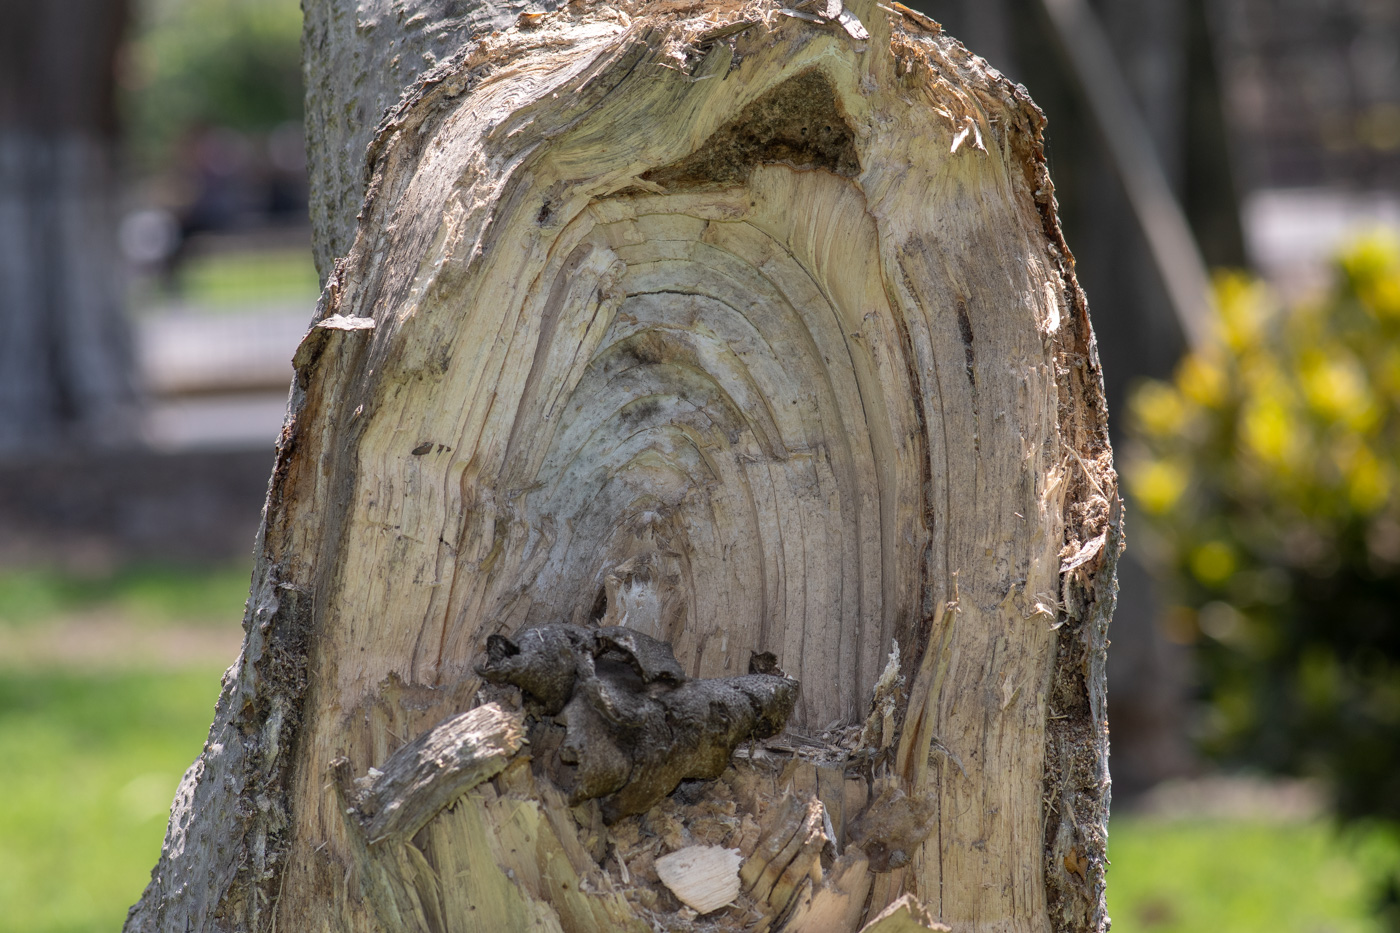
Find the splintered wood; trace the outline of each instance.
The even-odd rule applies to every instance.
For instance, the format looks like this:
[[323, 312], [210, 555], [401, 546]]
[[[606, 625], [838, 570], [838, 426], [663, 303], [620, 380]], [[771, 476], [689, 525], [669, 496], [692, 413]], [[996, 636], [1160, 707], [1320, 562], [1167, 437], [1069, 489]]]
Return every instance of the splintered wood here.
[[[932, 916], [960, 933], [1101, 930], [1106, 781], [1101, 658], [1117, 548], [1116, 495], [1091, 329], [1057, 223], [1041, 145], [1042, 117], [1023, 93], [917, 13], [872, 2], [629, 2], [623, 10], [585, 0], [479, 39], [419, 82], [384, 122], [370, 149], [373, 175], [354, 247], [329, 281], [318, 325], [303, 343], [261, 545], [268, 605], [294, 607], [306, 665], [274, 667], [278, 630], [249, 623], [245, 706], [205, 758], [254, 747], [264, 709], [288, 724], [277, 771], [258, 745], [225, 793], [238, 795], [261, 872], [239, 874], [246, 910], [279, 928], [345, 931], [668, 930], [834, 933], [932, 928]], [[589, 756], [565, 719], [584, 709], [477, 673], [509, 668], [526, 631], [591, 632], [603, 624], [669, 644], [677, 667], [652, 677], [639, 654], [631, 660], [658, 735], [685, 736], [670, 700], [698, 680], [759, 674], [801, 683], [786, 732], [706, 763], [701, 780], [613, 806], [556, 777], [607, 757], [598, 786], [620, 798], [664, 758], [603, 693], [589, 701], [613, 744]], [[614, 668], [577, 682], [601, 692], [632, 676], [601, 649], [560, 663]], [[187, 883], [171, 867], [152, 887]]]
[[[547, 756], [538, 747], [521, 756], [523, 715], [492, 703], [443, 722], [357, 779], [344, 757], [331, 764], [358, 876], [381, 927], [391, 933], [431, 933], [473, 921], [466, 929], [494, 930], [496, 922], [548, 916], [564, 930], [649, 929], [639, 921], [667, 917], [667, 929], [856, 930], [871, 886], [869, 860], [854, 845], [839, 855], [833, 820], [864, 808], [865, 780], [846, 777], [844, 767], [773, 755], [729, 769], [718, 781], [692, 783], [647, 812], [605, 827], [597, 800], [572, 808], [547, 774]], [[710, 922], [696, 927], [691, 921], [709, 915]]]

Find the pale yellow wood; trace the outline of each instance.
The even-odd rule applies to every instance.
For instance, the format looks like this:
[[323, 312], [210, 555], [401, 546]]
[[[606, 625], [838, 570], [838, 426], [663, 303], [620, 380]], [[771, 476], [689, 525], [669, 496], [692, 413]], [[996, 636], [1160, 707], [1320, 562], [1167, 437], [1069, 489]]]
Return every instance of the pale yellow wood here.
[[872, 879], [865, 856], [858, 848], [851, 848], [835, 863], [829, 880], [804, 897], [782, 929], [786, 933], [822, 933], [833, 930], [857, 930], [866, 900], [871, 888]]
[[[368, 932], [382, 923], [369, 902], [393, 888], [402, 929], [599, 931], [612, 929], [853, 931], [905, 893], [960, 933], [1096, 929], [1103, 924], [1101, 888], [1084, 888], [1078, 926], [1051, 918], [1046, 875], [1060, 846], [1087, 845], [1101, 879], [1103, 793], [1073, 761], [1048, 760], [1050, 695], [1073, 696], [1090, 765], [1102, 758], [1094, 679], [1071, 651], [1101, 652], [1102, 631], [1085, 636], [1097, 587], [1111, 587], [1115, 488], [1090, 329], [1055, 220], [1039, 142], [1040, 116], [1023, 94], [916, 14], [862, 0], [830, 20], [760, 1], [571, 6], [482, 39], [403, 104], [372, 146], [374, 174], [355, 247], [331, 280], [319, 327], [298, 352], [298, 387], [274, 486], [263, 553], [309, 601], [307, 682], [287, 789], [286, 848], [275, 909], [283, 930], [339, 904], [329, 929]], [[737, 676], [763, 651], [803, 688], [787, 734], [735, 762], [721, 780], [604, 828], [595, 800], [571, 808], [547, 776], [550, 749], [526, 746], [507, 768], [383, 851], [358, 854], [326, 777], [339, 755], [361, 776], [442, 720], [475, 704], [486, 637], [549, 623], [590, 624], [602, 617], [670, 642], [687, 677]], [[655, 877], [656, 859], [698, 843], [740, 849], [742, 895], [699, 922]], [[1073, 779], [1064, 820], [1049, 823], [1047, 795]], [[1091, 561], [1064, 571], [1060, 559], [1102, 536]], [[876, 689], [898, 642], [898, 667]]]
[[740, 891], [739, 867], [742, 861], [739, 850], [717, 846], [691, 845], [655, 860], [656, 871], [662, 882], [684, 905], [703, 915], [730, 905], [738, 898]]

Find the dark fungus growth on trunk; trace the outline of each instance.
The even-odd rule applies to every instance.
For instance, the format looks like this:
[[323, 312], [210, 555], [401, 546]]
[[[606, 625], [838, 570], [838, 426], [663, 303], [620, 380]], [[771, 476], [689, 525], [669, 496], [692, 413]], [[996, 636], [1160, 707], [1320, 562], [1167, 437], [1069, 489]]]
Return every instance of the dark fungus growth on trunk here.
[[519, 687], [539, 730], [563, 731], [563, 737], [531, 739], [536, 748], [556, 747], [555, 760], [548, 763], [574, 804], [599, 797], [607, 823], [647, 810], [687, 779], [718, 779], [740, 742], [777, 735], [784, 727], [797, 699], [799, 683], [778, 673], [754, 673], [733, 678], [687, 679], [667, 644], [625, 627], [589, 628], [558, 624], [525, 630], [516, 642], [495, 634], [488, 639], [487, 657], [477, 670], [489, 682]]

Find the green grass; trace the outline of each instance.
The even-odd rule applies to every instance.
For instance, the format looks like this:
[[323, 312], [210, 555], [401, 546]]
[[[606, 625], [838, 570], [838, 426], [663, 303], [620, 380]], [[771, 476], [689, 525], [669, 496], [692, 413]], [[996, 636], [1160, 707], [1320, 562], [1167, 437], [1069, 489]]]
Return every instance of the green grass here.
[[120, 930], [127, 909], [139, 896], [159, 855], [168, 809], [181, 774], [199, 753], [210, 723], [219, 685], [219, 670], [84, 676], [58, 671], [16, 671], [0, 670], [0, 761], [4, 762], [0, 797], [0, 931], [20, 933], [91, 933]]
[[1269, 823], [1235, 821], [1164, 821], [1118, 817], [1111, 823], [1109, 839], [1108, 905], [1115, 933], [1380, 933], [1381, 928], [1368, 914], [1369, 876], [1363, 865], [1399, 856], [1394, 840], [1375, 835], [1342, 839], [1329, 822]]
[[214, 308], [242, 307], [285, 300], [298, 300], [314, 303], [320, 291], [319, 279], [309, 249], [220, 254], [190, 259], [181, 271], [181, 283], [185, 298], [192, 304]]
[[128, 297], [131, 306], [141, 313], [159, 311], [174, 300], [187, 309], [209, 314], [232, 314], [261, 306], [294, 304], [305, 306], [309, 314], [320, 293], [320, 283], [309, 249], [265, 249], [242, 252], [226, 252], [192, 256], [181, 265], [173, 293], [165, 282], [152, 278], [139, 278], [133, 281]]
[[243, 564], [212, 568], [191, 568], [149, 565], [129, 566], [99, 575], [79, 576], [53, 569], [37, 568], [0, 571], [0, 625], [20, 626], [35, 625], [68, 614], [103, 609], [146, 624], [227, 624], [242, 617], [242, 608], [248, 592], [250, 569]]

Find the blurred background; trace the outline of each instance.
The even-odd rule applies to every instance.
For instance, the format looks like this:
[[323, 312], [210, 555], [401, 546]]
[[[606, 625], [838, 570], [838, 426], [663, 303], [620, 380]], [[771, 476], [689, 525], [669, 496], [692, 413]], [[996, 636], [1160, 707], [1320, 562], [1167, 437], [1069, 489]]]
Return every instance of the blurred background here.
[[[1048, 116], [1047, 150], [1066, 235], [1093, 312], [1128, 509], [1128, 539], [1109, 665], [1114, 788], [1109, 901], [1116, 931], [1379, 931], [1400, 929], [1400, 279], [1400, 2], [1385, 0], [924, 0], [915, 5], [1028, 90]], [[0, 856], [0, 931], [115, 930], [155, 862], [177, 779], [202, 746], [223, 670], [235, 657], [257, 523], [287, 394], [291, 357], [320, 291], [309, 243], [297, 0], [0, 0], [0, 478]]]

